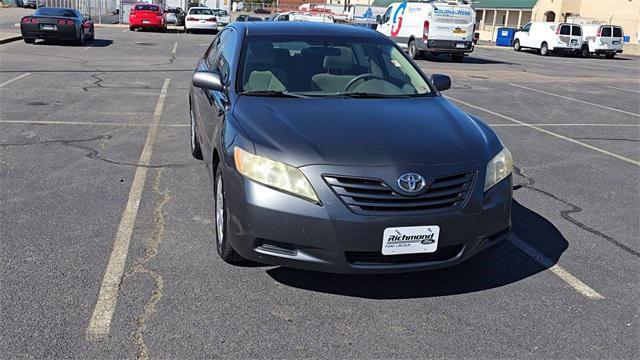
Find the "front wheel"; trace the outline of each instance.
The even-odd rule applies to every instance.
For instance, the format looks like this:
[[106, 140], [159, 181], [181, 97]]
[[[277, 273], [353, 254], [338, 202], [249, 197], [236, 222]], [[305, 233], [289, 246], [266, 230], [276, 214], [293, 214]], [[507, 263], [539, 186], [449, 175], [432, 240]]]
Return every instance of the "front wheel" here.
[[216, 168], [215, 181], [214, 185], [215, 193], [215, 216], [216, 238], [216, 248], [219, 255], [226, 263], [236, 263], [244, 260], [231, 246], [227, 238], [227, 230], [226, 226], [227, 222], [227, 210], [225, 201], [224, 184], [221, 167], [222, 165], [218, 164]]
[[82, 29], [79, 36], [76, 40], [76, 44], [80, 46], [84, 45], [85, 43], [85, 36], [84, 29]]
[[31, 38], [23, 38], [24, 42], [28, 44], [34, 44], [36, 40], [37, 39]]
[[513, 45], [514, 50], [518, 52], [520, 52], [522, 49], [520, 45], [520, 44], [519, 40], [515, 40], [514, 44]]
[[90, 31], [89, 40], [92, 41], [95, 39], [95, 30], [93, 26], [90, 29]]
[[606, 53], [606, 55], [605, 55], [607, 59], [612, 59], [617, 55], [614, 53]]
[[411, 40], [408, 45], [408, 53], [411, 58], [412, 59], [416, 59], [418, 58], [420, 54], [420, 50], [417, 47], [415, 40]]

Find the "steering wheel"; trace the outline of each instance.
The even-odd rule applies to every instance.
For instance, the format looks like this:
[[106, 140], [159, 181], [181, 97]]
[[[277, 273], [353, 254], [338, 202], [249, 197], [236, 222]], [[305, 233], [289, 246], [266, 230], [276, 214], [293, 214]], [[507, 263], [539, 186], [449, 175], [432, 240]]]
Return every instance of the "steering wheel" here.
[[378, 76], [372, 73], [365, 73], [360, 75], [359, 75], [354, 78], [347, 83], [344, 89], [344, 92], [348, 92], [348, 91], [356, 82], [371, 79], [382, 79]]

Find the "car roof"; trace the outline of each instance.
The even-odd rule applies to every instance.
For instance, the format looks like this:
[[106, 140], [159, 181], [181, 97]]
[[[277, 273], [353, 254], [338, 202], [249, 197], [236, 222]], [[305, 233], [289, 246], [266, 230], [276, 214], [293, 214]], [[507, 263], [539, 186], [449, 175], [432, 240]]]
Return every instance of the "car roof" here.
[[232, 26], [237, 28], [241, 32], [246, 32], [247, 36], [256, 35], [315, 35], [320, 36], [324, 35], [335, 36], [348, 36], [371, 37], [383, 36], [372, 30], [361, 27], [350, 25], [324, 23], [285, 21], [267, 21], [265, 22], [234, 23]]

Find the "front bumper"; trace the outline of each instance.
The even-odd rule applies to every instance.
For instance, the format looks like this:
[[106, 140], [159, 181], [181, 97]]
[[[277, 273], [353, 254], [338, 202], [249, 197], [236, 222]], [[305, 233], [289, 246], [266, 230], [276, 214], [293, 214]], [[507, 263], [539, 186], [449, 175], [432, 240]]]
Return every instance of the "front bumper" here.
[[[261, 185], [243, 177], [232, 168], [225, 165], [225, 192], [227, 208], [227, 238], [235, 250], [243, 257], [257, 262], [309, 270], [349, 274], [390, 273], [435, 269], [457, 265], [482, 250], [506, 238], [511, 225], [512, 180], [510, 176], [484, 194], [478, 180], [465, 205], [455, 211], [416, 215], [378, 216], [374, 215], [360, 215], [353, 213], [323, 181], [320, 175], [332, 172], [320, 166], [311, 166], [303, 169], [318, 194], [323, 205], [315, 204]], [[436, 253], [386, 256], [381, 254], [383, 231], [388, 227], [417, 226], [422, 225], [438, 225], [441, 231]]]

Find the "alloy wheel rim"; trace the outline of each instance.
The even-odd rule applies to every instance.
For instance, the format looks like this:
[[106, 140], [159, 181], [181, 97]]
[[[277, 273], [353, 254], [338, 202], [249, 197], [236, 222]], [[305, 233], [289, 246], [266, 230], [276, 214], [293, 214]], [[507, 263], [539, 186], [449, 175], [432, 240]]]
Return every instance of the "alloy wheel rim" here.
[[219, 244], [222, 244], [224, 232], [224, 203], [223, 188], [222, 177], [218, 176], [216, 180], [216, 222], [217, 240]]

